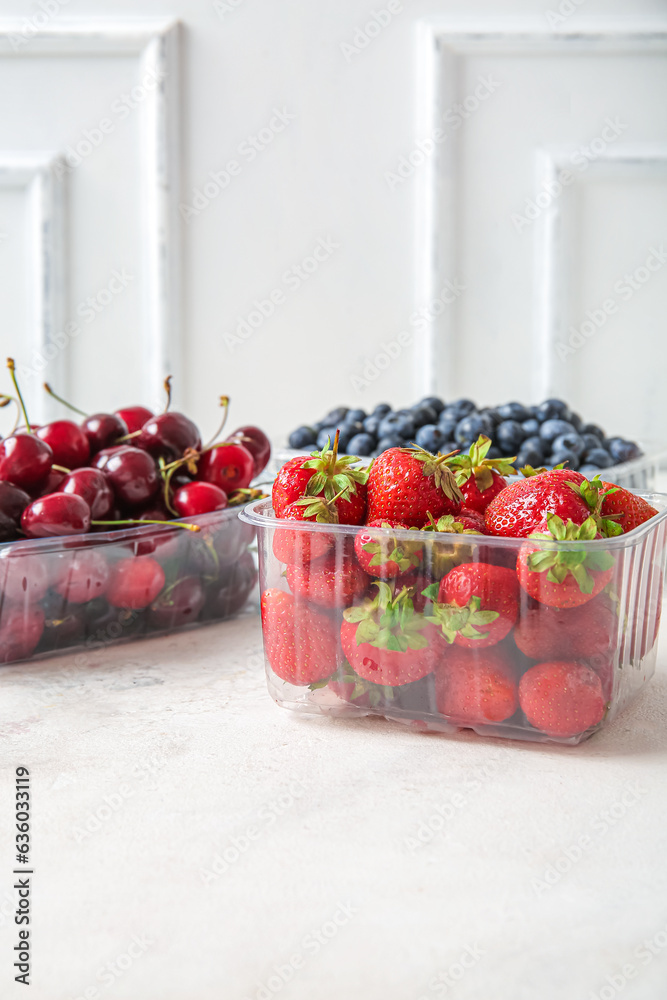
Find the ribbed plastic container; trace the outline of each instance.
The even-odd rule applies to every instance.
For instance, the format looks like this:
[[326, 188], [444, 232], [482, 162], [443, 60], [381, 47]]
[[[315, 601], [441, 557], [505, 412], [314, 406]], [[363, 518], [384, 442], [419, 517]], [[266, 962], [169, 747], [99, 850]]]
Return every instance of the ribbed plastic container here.
[[154, 636], [229, 618], [243, 610], [257, 581], [257, 569], [253, 556], [255, 528], [239, 520], [239, 508], [232, 508], [182, 520], [199, 526], [199, 533], [168, 525], [144, 525], [106, 532], [56, 538], [21, 540], [0, 545], [0, 664], [63, 652], [77, 653], [146, 636]]
[[[392, 674], [397, 654], [358, 639], [350, 646], [350, 632], [380, 588], [372, 585], [376, 578], [362, 573], [353, 544], [360, 527], [279, 520], [274, 517], [270, 499], [249, 504], [239, 517], [257, 529], [266, 669], [269, 692], [279, 705], [301, 712], [342, 716], [380, 715], [424, 730], [451, 733], [467, 727], [481, 735], [576, 745], [610, 723], [636, 696], [654, 673], [667, 548], [667, 494], [643, 494], [659, 514], [625, 536], [582, 542], [541, 542], [544, 551], [592, 552], [608, 556], [604, 588], [577, 608], [554, 609], [535, 599], [516, 581], [517, 560], [526, 540], [374, 528], [374, 538], [393, 552], [397, 544], [420, 550], [419, 565], [387, 583], [394, 595], [407, 585], [417, 614], [434, 615], [433, 603], [421, 593], [459, 565], [482, 564], [505, 567], [508, 591], [516, 594], [516, 618], [509, 632], [496, 643], [447, 641], [436, 625], [418, 623], [427, 645], [399, 675], [416, 678], [400, 684]], [[560, 663], [561, 667], [540, 668], [543, 663]], [[356, 675], [342, 646], [355, 661]], [[484, 632], [483, 624], [471, 634]]]

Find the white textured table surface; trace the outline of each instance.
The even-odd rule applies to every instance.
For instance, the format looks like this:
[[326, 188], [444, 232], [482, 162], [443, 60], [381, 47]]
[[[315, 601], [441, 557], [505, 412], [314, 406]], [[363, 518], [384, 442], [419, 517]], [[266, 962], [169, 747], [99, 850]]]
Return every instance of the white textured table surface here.
[[[0, 670], [2, 789], [0, 800], [0, 997], [39, 1000], [272, 1000], [414, 1000], [444, 997], [504, 1000], [612, 1000], [660, 1000], [667, 995], [667, 674], [663, 668], [638, 701], [608, 730], [576, 749], [419, 734], [381, 720], [346, 721], [295, 716], [274, 706], [264, 688], [259, 621], [253, 616], [183, 635], [98, 651], [85, 669], [71, 670], [65, 658]], [[12, 814], [14, 768], [22, 763], [31, 770], [33, 808], [32, 985], [29, 993], [13, 980], [13, 947], [16, 942]]]

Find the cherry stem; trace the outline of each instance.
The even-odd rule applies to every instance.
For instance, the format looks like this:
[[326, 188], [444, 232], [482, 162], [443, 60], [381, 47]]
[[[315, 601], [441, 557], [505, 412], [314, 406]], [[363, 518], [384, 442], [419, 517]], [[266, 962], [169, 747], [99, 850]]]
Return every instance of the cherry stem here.
[[71, 470], [64, 467], [56, 464], [52, 464], [51, 468], [56, 471], [64, 473], [68, 475], [71, 473]]
[[30, 425], [24, 401], [17, 381], [15, 369], [15, 363], [13, 358], [7, 358], [7, 365], [11, 378], [16, 391], [20, 406], [26, 426], [26, 432], [32, 435], [33, 431]]
[[201, 450], [202, 454], [205, 451], [210, 449], [219, 437], [223, 430], [227, 420], [230, 400], [228, 396], [221, 396], [219, 405], [224, 408], [224, 410], [221, 422], [218, 428], [210, 440]]
[[168, 412], [170, 408], [172, 397], [172, 392], [171, 388], [172, 376], [168, 375], [165, 379], [163, 384], [167, 397], [166, 404], [163, 413]]
[[115, 444], [126, 441], [131, 440], [139, 436], [142, 432], [142, 428], [116, 439]]
[[3, 408], [13, 402], [16, 407], [16, 414], [14, 424], [8, 436], [13, 435], [17, 428], [21, 417], [21, 409], [18, 401], [15, 397], [2, 394], [0, 397], [0, 408]]
[[46, 391], [50, 395], [67, 408], [85, 418], [87, 418], [89, 414], [76, 407], [55, 393], [48, 383], [44, 383], [43, 386]]
[[188, 524], [182, 522], [145, 519], [141, 520], [135, 519], [129, 519], [125, 520], [110, 521], [102, 520], [95, 520], [91, 521], [91, 525], [101, 526], [144, 525], [148, 524], [175, 527], [184, 529], [193, 532], [198, 532], [201, 530], [198, 525]]

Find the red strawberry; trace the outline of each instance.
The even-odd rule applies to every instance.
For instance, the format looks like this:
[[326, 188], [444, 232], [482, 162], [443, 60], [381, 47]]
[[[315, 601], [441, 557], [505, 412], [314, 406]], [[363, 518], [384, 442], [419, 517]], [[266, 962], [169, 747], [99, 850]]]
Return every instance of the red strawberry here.
[[519, 585], [514, 570], [481, 562], [460, 565], [452, 570], [437, 584], [428, 589], [434, 596], [437, 588], [437, 598], [427, 619], [439, 627], [447, 643], [473, 648], [489, 647], [504, 639], [516, 621], [518, 613]]
[[350, 604], [366, 590], [369, 578], [353, 558], [341, 548], [313, 562], [300, 564], [289, 563], [286, 570], [286, 579], [292, 593], [299, 598], [329, 608], [344, 607]]
[[464, 544], [462, 538], [456, 540], [456, 536], [486, 534], [483, 515], [476, 511], [463, 508], [457, 515], [445, 515], [436, 521], [429, 515], [429, 522], [423, 530], [434, 533], [433, 542], [427, 547], [424, 557], [429, 572], [434, 578], [439, 579], [446, 575], [453, 567], [462, 563], [472, 562], [477, 556], [487, 561], [488, 552], [482, 556], [482, 550], [471, 544]]
[[486, 527], [489, 534], [510, 537], [526, 537], [540, 526], [548, 512], [556, 514], [564, 521], [570, 520], [581, 525], [590, 515], [591, 511], [588, 503], [571, 488], [568, 483], [580, 484], [586, 480], [580, 473], [570, 470], [562, 469], [539, 474], [511, 483], [497, 495], [487, 508], [485, 514]]
[[513, 463], [516, 457], [495, 459], [485, 458], [492, 444], [490, 438], [481, 434], [477, 441], [471, 445], [468, 454], [459, 454], [447, 459], [447, 463], [454, 473], [457, 484], [462, 492], [464, 505], [483, 514], [491, 501], [507, 486], [507, 481], [503, 476], [515, 474]]
[[[392, 529], [408, 530], [404, 524], [378, 520], [372, 522], [356, 534], [354, 545], [355, 551], [360, 564], [365, 571], [373, 576], [391, 578], [410, 571], [420, 565], [423, 551], [423, 544], [419, 542], [399, 541], [388, 532]], [[373, 527], [390, 530], [372, 532], [368, 529]]]
[[436, 699], [438, 711], [452, 721], [464, 725], [471, 725], [502, 721], [512, 716], [518, 707], [517, 686], [513, 667], [506, 651], [501, 648], [478, 650], [450, 647], [436, 671]]
[[349, 608], [344, 612], [344, 620], [341, 625], [341, 639], [343, 651], [355, 672], [364, 679], [382, 685], [403, 685], [420, 679], [432, 672], [443, 649], [438, 630], [416, 611], [405, 587], [395, 595], [387, 582], [375, 581], [378, 592], [374, 599], [367, 599], [361, 606]]
[[429, 513], [436, 519], [446, 514], [458, 514], [462, 496], [450, 470], [445, 463], [447, 456], [436, 456], [417, 447], [411, 448], [391, 448], [380, 455], [372, 465], [368, 477], [368, 500], [367, 523], [377, 520], [401, 523], [409, 527], [422, 527], [427, 523]]
[[305, 605], [297, 603], [292, 595], [276, 589], [269, 589], [262, 594], [261, 608], [265, 653], [274, 673], [283, 680], [296, 685], [308, 685], [328, 677], [335, 672], [340, 655], [336, 627], [329, 617]]
[[285, 509], [292, 503], [307, 497], [322, 497], [331, 502], [335, 497], [339, 523], [344, 524], [363, 524], [366, 507], [366, 485], [368, 474], [366, 470], [350, 468], [352, 464], [361, 461], [357, 456], [338, 456], [338, 431], [331, 451], [327, 447], [320, 452], [312, 452], [312, 457], [298, 456], [287, 462], [278, 473], [272, 488], [272, 503], [274, 512], [279, 518], [284, 516]]
[[623, 533], [627, 533], [645, 522], [659, 512], [645, 500], [628, 490], [603, 481], [600, 485], [604, 491], [613, 490], [603, 498], [601, 512], [603, 517], [612, 517], [620, 526]]
[[[277, 528], [273, 538], [273, 552], [280, 562], [301, 564], [317, 559], [329, 550], [335, 544], [335, 536], [323, 531], [296, 530], [292, 528]], [[296, 501], [283, 509], [282, 519], [296, 521], [307, 521], [321, 523], [338, 523], [338, 514], [334, 500], [328, 501], [319, 497]]]
[[598, 724], [603, 718], [605, 706], [600, 677], [586, 665], [570, 661], [558, 660], [540, 663], [528, 670], [521, 679], [519, 686], [520, 705], [530, 724], [550, 736], [565, 738], [575, 736]]
[[533, 602], [521, 606], [519, 618], [514, 630], [514, 639], [519, 650], [532, 659], [541, 660], [581, 660], [592, 661], [590, 665], [594, 666], [610, 655], [617, 646], [618, 618], [604, 594], [584, 604], [573, 608], [566, 609]]
[[[615, 563], [613, 556], [602, 548], [589, 544], [600, 537], [594, 517], [589, 517], [581, 526], [569, 521], [566, 526], [555, 514], [548, 514], [546, 522], [541, 531], [533, 533], [520, 549], [517, 565], [517, 572], [520, 584], [529, 595], [544, 604], [560, 608], [572, 608], [586, 603], [598, 594], [611, 580]], [[571, 542], [580, 541], [578, 546], [569, 545], [558, 548], [557, 541]]]

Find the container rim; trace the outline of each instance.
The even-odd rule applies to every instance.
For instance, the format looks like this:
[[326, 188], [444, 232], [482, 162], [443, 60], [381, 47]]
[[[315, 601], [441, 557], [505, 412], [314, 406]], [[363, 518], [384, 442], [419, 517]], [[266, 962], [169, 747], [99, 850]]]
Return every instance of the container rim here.
[[[361, 525], [329, 524], [281, 519], [274, 515], [271, 498], [265, 498], [251, 503], [239, 510], [239, 519], [260, 528], [279, 527], [291, 531], [321, 532], [353, 535], [366, 526]], [[654, 531], [656, 527], [667, 519], [667, 493], [642, 493], [631, 491], [658, 508], [658, 514], [630, 532], [610, 538], [604, 538], [587, 541], [565, 541], [541, 542], [544, 546], [551, 545], [569, 549], [578, 549], [582, 544], [607, 549], [620, 549], [632, 546]], [[499, 536], [442, 534], [423, 532], [419, 529], [392, 529], [373, 527], [373, 532], [407, 541], [415, 541], [415, 532], [428, 537], [460, 543], [466, 541], [470, 544], [521, 547], [528, 539]]]

